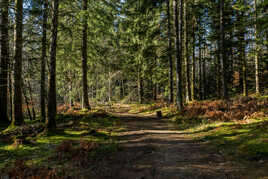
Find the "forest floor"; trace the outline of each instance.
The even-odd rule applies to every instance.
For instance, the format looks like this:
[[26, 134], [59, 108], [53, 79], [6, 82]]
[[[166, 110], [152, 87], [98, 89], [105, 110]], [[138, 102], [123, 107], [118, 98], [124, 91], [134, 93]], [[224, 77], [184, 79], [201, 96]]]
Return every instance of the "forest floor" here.
[[[224, 122], [194, 123], [190, 125], [183, 123], [181, 117], [176, 116], [180, 122], [171, 120], [175, 117], [170, 114], [166, 107], [154, 105], [118, 105], [97, 107], [94, 111], [74, 111], [59, 115], [57, 121], [57, 132], [45, 134], [37, 132], [42, 131], [43, 125], [37, 122], [30, 121], [27, 125], [20, 128], [8, 128], [0, 133], [0, 177], [35, 178], [91, 178], [102, 179], [107, 178], [126, 179], [140, 179], [207, 178], [239, 178], [243, 179], [268, 178], [268, 129], [267, 106], [264, 102], [264, 108], [257, 108], [265, 114], [259, 119], [252, 119], [241, 122], [234, 121]], [[156, 118], [156, 111], [163, 111], [164, 117]]]
[[167, 178], [238, 178], [242, 177], [244, 166], [235, 162], [228, 160], [218, 152], [209, 148], [210, 147], [206, 144], [198, 142], [186, 136], [186, 134], [180, 131], [173, 125], [153, 117], [138, 115], [123, 114], [118, 117], [122, 119], [122, 122], [126, 129], [118, 134], [118, 138], [120, 142], [120, 149], [115, 156], [114, 160], [104, 161], [102, 167], [106, 168], [107, 172], [100, 171], [100, 173], [97, 172], [93, 178], [118, 178], [122, 179], [129, 178], [150, 179]]
[[[119, 150], [112, 160], [108, 160], [101, 162], [101, 170], [96, 172], [94, 178], [119, 178], [123, 179], [127, 178], [134, 179], [170, 179], [181, 178], [185, 179], [218, 178], [263, 178], [268, 177], [268, 160], [264, 160], [251, 161], [229, 155], [223, 152], [224, 148], [219, 148], [205, 140], [199, 140], [200, 134], [204, 135], [215, 128], [210, 127], [205, 130], [180, 130], [178, 126], [164, 118], [158, 119], [155, 114], [147, 113], [140, 114], [119, 112], [113, 114], [118, 117], [124, 126], [124, 130], [120, 131], [117, 136], [119, 143]], [[215, 127], [218, 131], [220, 127]], [[229, 148], [235, 147], [234, 145]]]

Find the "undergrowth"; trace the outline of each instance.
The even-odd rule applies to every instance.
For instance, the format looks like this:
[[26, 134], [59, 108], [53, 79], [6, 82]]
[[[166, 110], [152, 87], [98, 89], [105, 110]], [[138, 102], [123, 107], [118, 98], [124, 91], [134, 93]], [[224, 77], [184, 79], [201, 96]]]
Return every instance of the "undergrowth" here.
[[[113, 137], [114, 133], [113, 129], [117, 128], [118, 120], [104, 111], [79, 111], [62, 114], [57, 115], [57, 131], [43, 134], [41, 128], [42, 124], [38, 123], [14, 128], [9, 128], [0, 134], [0, 173], [8, 175], [12, 178], [14, 176], [21, 178], [28, 178], [29, 176], [33, 176], [32, 178], [58, 178], [68, 178], [69, 175], [75, 176], [76, 175], [66, 171], [66, 168], [73, 169], [68, 171], [75, 171], [75, 167], [88, 167], [86, 164], [103, 157], [107, 154], [110, 154], [116, 150], [117, 146], [116, 142]], [[41, 173], [37, 175], [39, 171], [43, 171], [47, 175]], [[42, 166], [50, 166], [49, 168]]]
[[268, 98], [259, 98], [245, 97], [241, 97], [228, 101], [219, 100], [213, 101], [209, 101], [193, 102], [189, 104], [185, 107], [183, 111], [177, 112], [174, 107], [169, 109], [171, 110], [167, 113], [166, 117], [170, 119], [171, 121], [175, 121], [178, 125], [180, 129], [186, 129], [201, 125], [213, 123], [217, 121], [225, 122], [238, 121], [246, 122], [251, 119], [261, 119], [268, 116]]
[[245, 159], [251, 161], [258, 161], [262, 162], [264, 160], [268, 160], [268, 118], [266, 117], [261, 119], [253, 119], [249, 120], [245, 123], [236, 121], [236, 122], [217, 122], [209, 124], [203, 125], [193, 128], [187, 130], [188, 133], [198, 141], [204, 142], [208, 142], [214, 146], [221, 153], [227, 154], [234, 157], [238, 159]]
[[253, 161], [253, 160], [262, 162], [264, 160], [268, 160], [268, 133], [267, 135], [268, 127], [268, 98], [264, 97], [255, 98], [251, 97], [240, 97], [226, 102], [221, 100], [215, 101], [210, 101], [194, 102], [186, 106], [184, 110], [178, 113], [170, 112], [169, 115], [169, 119], [175, 122], [180, 130], [183, 130], [191, 136], [195, 138], [199, 141], [209, 142], [221, 152], [237, 158]]

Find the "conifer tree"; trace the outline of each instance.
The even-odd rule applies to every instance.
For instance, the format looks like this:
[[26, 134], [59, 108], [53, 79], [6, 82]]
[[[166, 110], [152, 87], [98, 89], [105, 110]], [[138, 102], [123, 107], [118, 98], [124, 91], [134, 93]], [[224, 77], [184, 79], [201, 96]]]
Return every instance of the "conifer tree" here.
[[7, 124], [9, 123], [8, 116], [8, 102], [7, 104], [8, 98], [8, 73], [10, 60], [9, 53], [9, 4], [9, 0], [2, 0], [0, 5], [1, 5], [1, 22], [0, 26], [1, 38], [1, 54], [0, 75], [0, 124]]
[[14, 62], [15, 60], [14, 69], [14, 115], [13, 122], [11, 122], [15, 125], [21, 125], [25, 122], [24, 121], [22, 106], [23, 103], [22, 98], [22, 57], [23, 39], [22, 35], [23, 31], [23, 0], [16, 0], [15, 2], [16, 6], [15, 25], [16, 23], [15, 30], [15, 51]]
[[59, 0], [53, 0], [52, 5], [53, 9], [52, 26], [52, 37], [50, 53], [50, 63], [49, 78], [49, 82], [48, 101], [48, 117], [46, 121], [46, 126], [47, 130], [54, 130], [52, 129], [56, 128], [56, 119], [57, 109], [56, 90], [56, 64], [57, 44], [58, 26]]

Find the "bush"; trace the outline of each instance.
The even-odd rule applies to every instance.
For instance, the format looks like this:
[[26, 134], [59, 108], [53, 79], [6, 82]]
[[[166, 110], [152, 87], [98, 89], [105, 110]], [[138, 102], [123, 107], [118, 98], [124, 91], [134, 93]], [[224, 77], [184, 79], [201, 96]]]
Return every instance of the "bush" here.
[[240, 97], [240, 98], [226, 102], [221, 100], [214, 101], [196, 102], [192, 103], [185, 107], [185, 108], [181, 113], [182, 116], [192, 119], [193, 118], [200, 117], [204, 119], [215, 120], [227, 121], [234, 120], [243, 120], [251, 118], [259, 118], [267, 116], [268, 110], [268, 99], [266, 98], [262, 99], [247, 97]]

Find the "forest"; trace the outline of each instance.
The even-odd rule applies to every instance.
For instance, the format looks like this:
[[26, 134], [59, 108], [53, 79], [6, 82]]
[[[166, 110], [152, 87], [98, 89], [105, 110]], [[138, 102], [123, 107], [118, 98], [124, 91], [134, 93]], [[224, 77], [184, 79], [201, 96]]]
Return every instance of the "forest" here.
[[268, 178], [268, 1], [264, 0], [0, 0], [0, 178], [30, 178], [34, 179], [45, 178], [57, 179], [74, 178], [94, 178], [98, 179], [115, 178], [121, 179], [218, 178]]

